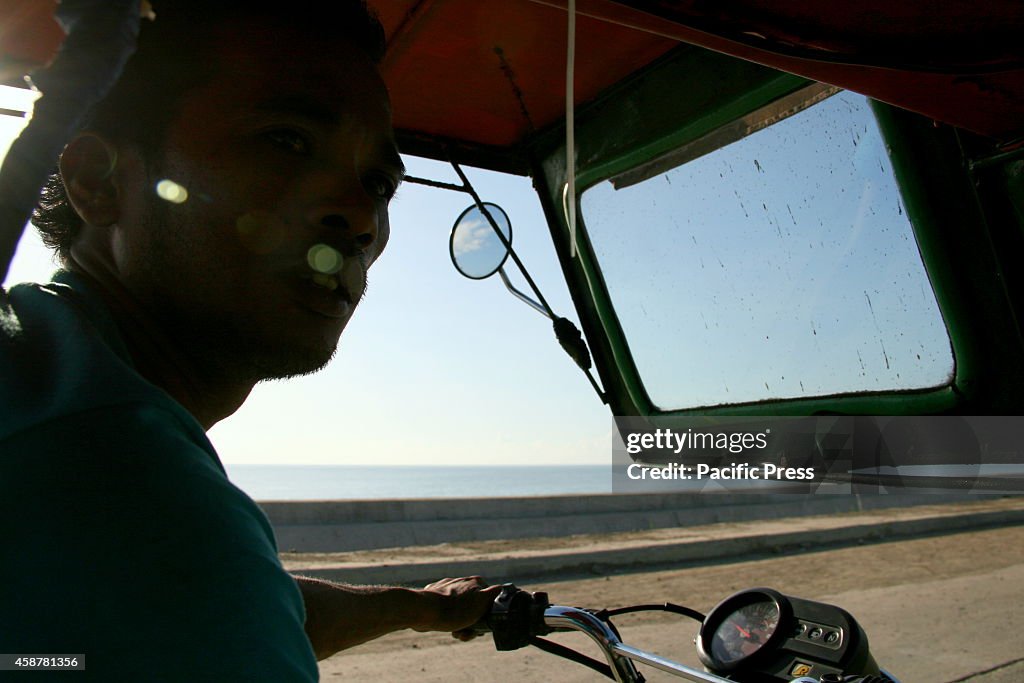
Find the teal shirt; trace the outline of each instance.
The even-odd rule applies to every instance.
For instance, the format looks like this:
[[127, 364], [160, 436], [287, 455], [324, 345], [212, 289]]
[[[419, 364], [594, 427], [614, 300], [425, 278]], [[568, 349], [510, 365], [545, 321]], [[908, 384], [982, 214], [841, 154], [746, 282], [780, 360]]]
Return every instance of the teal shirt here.
[[[63, 271], [48, 285], [16, 285], [0, 298], [0, 653], [85, 654], [85, 673], [61, 674], [78, 680], [127, 681], [313, 681], [319, 678], [315, 658], [303, 628], [305, 615], [299, 588], [279, 563], [273, 534], [265, 515], [248, 496], [230, 483], [214, 449], [196, 420], [167, 394], [137, 375], [107, 308], [83, 280]], [[47, 674], [34, 673], [32, 679], [47, 680]]]

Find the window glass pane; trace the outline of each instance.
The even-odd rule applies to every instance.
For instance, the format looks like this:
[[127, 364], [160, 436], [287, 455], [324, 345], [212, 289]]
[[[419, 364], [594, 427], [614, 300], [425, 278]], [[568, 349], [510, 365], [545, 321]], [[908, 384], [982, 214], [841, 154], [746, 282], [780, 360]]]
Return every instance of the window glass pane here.
[[951, 346], [898, 193], [884, 145], [865, 97], [843, 92], [758, 132], [662, 174], [618, 190], [606, 181], [589, 189], [582, 195], [582, 213], [616, 312], [648, 394], [658, 408], [672, 409], [787, 398], [934, 387], [951, 382], [953, 370]]

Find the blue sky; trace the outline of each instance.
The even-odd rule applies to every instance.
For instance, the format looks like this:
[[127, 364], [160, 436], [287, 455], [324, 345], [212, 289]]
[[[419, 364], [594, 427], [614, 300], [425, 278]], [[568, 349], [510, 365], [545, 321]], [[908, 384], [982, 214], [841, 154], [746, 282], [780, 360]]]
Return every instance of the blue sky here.
[[669, 409], [849, 392], [914, 389], [948, 384], [954, 367], [950, 344], [895, 182], [885, 146], [865, 97], [843, 91], [804, 111], [641, 184], [614, 191], [606, 182], [584, 192], [582, 206], [590, 237], [603, 266], [602, 271], [640, 371], [655, 404]]
[[[210, 430], [210, 436], [225, 463], [420, 465], [503, 464], [537, 465], [600, 464], [610, 461], [611, 419], [586, 379], [556, 343], [550, 322], [508, 294], [499, 280], [471, 281], [457, 274], [447, 254], [451, 224], [470, 201], [466, 194], [405, 184], [391, 206], [392, 237], [386, 252], [371, 271], [368, 293], [343, 335], [338, 355], [329, 368], [315, 376], [259, 385], [239, 412]], [[484, 200], [501, 204], [510, 216], [517, 250], [555, 310], [576, 320], [540, 209], [528, 179], [466, 169]], [[25, 233], [6, 283], [46, 280], [55, 266], [30, 227]], [[455, 173], [445, 165], [407, 157], [410, 174], [455, 182]], [[12, 132], [10, 117], [0, 117], [7, 126], [0, 133], [0, 149], [5, 150]]]

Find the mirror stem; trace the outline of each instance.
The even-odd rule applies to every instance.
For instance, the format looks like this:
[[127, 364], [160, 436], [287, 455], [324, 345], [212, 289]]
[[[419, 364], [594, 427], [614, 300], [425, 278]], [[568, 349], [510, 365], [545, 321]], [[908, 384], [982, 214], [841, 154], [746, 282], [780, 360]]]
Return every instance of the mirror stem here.
[[508, 290], [515, 296], [535, 310], [536, 310], [547, 318], [552, 319], [551, 313], [541, 305], [514, 287], [503, 268], [499, 268], [497, 272]]

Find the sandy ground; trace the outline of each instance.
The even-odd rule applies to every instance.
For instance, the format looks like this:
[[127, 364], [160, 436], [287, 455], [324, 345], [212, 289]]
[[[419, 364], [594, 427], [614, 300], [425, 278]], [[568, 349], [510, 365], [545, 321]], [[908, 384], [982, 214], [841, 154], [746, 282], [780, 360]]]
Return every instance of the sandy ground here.
[[298, 573], [339, 568], [366, 568], [371, 581], [394, 581], [389, 568], [415, 565], [444, 566], [481, 560], [512, 559], [544, 555], [550, 553], [558, 555], [613, 550], [632, 550], [639, 552], [663, 546], [770, 536], [777, 542], [779, 535], [806, 532], [823, 532], [824, 537], [833, 538], [839, 530], [852, 527], [879, 529], [895, 523], [926, 519], [957, 518], [976, 514], [1024, 511], [1024, 497], [995, 497], [963, 502], [876, 509], [836, 514], [763, 519], [621, 532], [583, 534], [566, 536], [448, 542], [440, 544], [339, 552], [282, 552], [279, 557], [287, 570]]
[[[769, 586], [789, 594], [832, 602], [852, 612], [868, 633], [876, 659], [907, 683], [940, 683], [964, 679], [977, 683], [1024, 682], [1024, 627], [1020, 626], [1024, 609], [1024, 527], [1012, 527], [711, 565], [603, 576], [570, 577], [522, 587], [549, 591], [553, 603], [579, 606], [608, 607], [667, 600], [706, 611], [732, 592], [754, 586]], [[400, 632], [320, 662], [323, 681], [345, 679], [392, 681], [588, 681], [607, 680], [580, 666], [531, 649], [499, 654], [487, 638], [460, 644], [444, 634]], [[623, 616], [617, 623], [627, 643], [696, 666], [692, 640], [696, 630], [694, 623], [666, 614]], [[566, 633], [557, 639], [596, 655], [582, 636]], [[681, 680], [646, 669], [649, 681]]]

